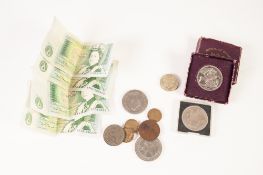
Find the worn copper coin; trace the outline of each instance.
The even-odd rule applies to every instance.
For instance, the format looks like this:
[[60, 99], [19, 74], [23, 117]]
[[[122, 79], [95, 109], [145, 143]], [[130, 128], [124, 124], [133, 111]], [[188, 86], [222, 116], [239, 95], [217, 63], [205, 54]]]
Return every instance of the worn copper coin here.
[[148, 141], [143, 139], [144, 138], [139, 137], [136, 142], [135, 145], [135, 151], [138, 157], [143, 160], [146, 161], [152, 161], [157, 159], [160, 155], [162, 151], [162, 145], [159, 139], [158, 138], [152, 141]]
[[104, 136], [104, 140], [108, 145], [115, 146], [120, 145], [123, 141], [125, 137], [125, 133], [123, 128], [121, 126], [114, 124], [109, 126], [104, 130], [103, 138]]
[[150, 120], [153, 120], [157, 122], [161, 120], [162, 116], [162, 114], [160, 110], [156, 108], [151, 108], [153, 109], [149, 110], [147, 115]]
[[167, 91], [173, 91], [177, 89], [179, 85], [179, 81], [176, 75], [172, 74], [166, 74], [162, 76], [160, 80], [160, 84], [161, 88]]
[[223, 77], [222, 72], [216, 67], [211, 65], [207, 65], [205, 66], [204, 66], [198, 71], [196, 79], [199, 86], [203, 89], [207, 91], [213, 91], [219, 88], [221, 85], [223, 81]]
[[138, 130], [139, 125], [138, 121], [137, 121], [134, 119], [130, 119], [126, 121], [124, 127], [125, 128], [133, 130], [133, 132], [137, 132]]
[[203, 129], [207, 126], [208, 122], [208, 116], [204, 109], [198, 106], [189, 106], [183, 111], [182, 116], [182, 121], [185, 126], [186, 127], [191, 130], [194, 131], [199, 131]]
[[130, 113], [135, 114], [136, 114], [140, 113], [144, 111], [148, 104], [148, 100], [146, 96], [142, 91], [136, 90], [130, 90], [123, 96], [122, 101], [123, 107], [126, 108], [124, 109]]
[[155, 139], [159, 136], [160, 132], [160, 128], [158, 124], [155, 121], [151, 120], [147, 120], [143, 122], [140, 125], [138, 130], [141, 137], [146, 140], [151, 141]]
[[124, 142], [127, 143], [133, 140], [134, 136], [134, 131], [132, 129], [124, 128], [125, 133], [125, 137]]

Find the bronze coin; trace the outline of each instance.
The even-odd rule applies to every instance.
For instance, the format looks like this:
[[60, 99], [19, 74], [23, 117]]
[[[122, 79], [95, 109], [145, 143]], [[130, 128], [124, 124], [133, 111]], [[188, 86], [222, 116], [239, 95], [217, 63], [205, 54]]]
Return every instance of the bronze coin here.
[[149, 141], [151, 141], [155, 139], [159, 136], [160, 132], [160, 128], [158, 124], [153, 120], [147, 120], [143, 122], [140, 125], [138, 130], [141, 137], [146, 140]]
[[162, 114], [160, 110], [156, 108], [153, 108], [147, 112], [149, 113], [147, 114], [149, 119], [152, 120], [156, 121], [157, 122], [161, 120], [162, 116]]
[[125, 128], [133, 130], [133, 132], [137, 132], [138, 130], [139, 125], [138, 121], [137, 121], [134, 119], [130, 119], [126, 121], [124, 127]]
[[132, 129], [124, 128], [125, 134], [124, 142], [127, 143], [133, 140], [134, 136], [134, 133]]

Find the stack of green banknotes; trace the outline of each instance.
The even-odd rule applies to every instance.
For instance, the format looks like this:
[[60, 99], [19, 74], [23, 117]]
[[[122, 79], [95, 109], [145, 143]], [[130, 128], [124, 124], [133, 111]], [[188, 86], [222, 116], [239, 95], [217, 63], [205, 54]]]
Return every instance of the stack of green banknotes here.
[[109, 111], [109, 100], [116, 71], [118, 65], [117, 61], [111, 59], [110, 55], [112, 44], [94, 43], [84, 43], [80, 41], [66, 30], [57, 20], [55, 20], [43, 43], [40, 54], [33, 68], [33, 77], [30, 84], [30, 91], [27, 104], [27, 110], [25, 114], [25, 124], [30, 127], [46, 131], [52, 133], [70, 133], [74, 132], [91, 133], [97, 133], [98, 120], [98, 116]]

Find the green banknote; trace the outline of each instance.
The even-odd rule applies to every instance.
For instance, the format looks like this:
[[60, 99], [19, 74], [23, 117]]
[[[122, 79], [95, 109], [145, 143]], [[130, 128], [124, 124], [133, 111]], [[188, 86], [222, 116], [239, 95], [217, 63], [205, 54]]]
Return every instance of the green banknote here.
[[31, 108], [36, 111], [45, 115], [50, 116], [61, 117], [67, 119], [69, 118], [69, 93], [68, 89], [64, 89], [56, 84], [45, 80], [33, 79], [35, 80], [31, 81], [30, 104]]
[[110, 54], [112, 46], [112, 44], [102, 44], [104, 43], [96, 44], [91, 44], [83, 43], [70, 33], [55, 19], [52, 26], [45, 39], [42, 45], [41, 52], [42, 57], [44, 57], [48, 62], [56, 67], [72, 76], [84, 77], [97, 76], [107, 76], [111, 62], [110, 58]]
[[94, 114], [90, 114], [92, 115], [83, 116], [79, 118], [67, 121], [68, 120], [59, 119], [58, 126], [59, 132], [62, 133], [71, 133], [75, 132], [92, 134], [96, 134], [98, 129], [98, 117]]
[[83, 54], [83, 44], [75, 37], [71, 34], [55, 19], [52, 26], [45, 39], [42, 45], [41, 52], [41, 56], [45, 58], [48, 62], [61, 70], [65, 71], [66, 72], [70, 75], [74, 75], [75, 69], [78, 63], [79, 59]]
[[105, 97], [102, 97], [95, 94], [90, 90], [82, 91], [70, 91], [61, 87], [54, 83], [47, 81], [42, 81], [42, 83], [38, 80], [33, 80], [31, 84], [30, 103], [32, 109], [41, 113], [45, 115], [57, 117], [67, 119], [71, 119], [75, 117], [103, 112], [109, 112], [109, 107], [108, 102]]
[[92, 77], [90, 76], [97, 77], [103, 77], [107, 76], [111, 63], [110, 57], [111, 47], [112, 49], [112, 44], [104, 44], [100, 43], [102, 44], [85, 44], [83, 47], [83, 53], [79, 61], [75, 71], [75, 75], [73, 76], [80, 77]]
[[92, 91], [88, 90], [84, 91], [70, 91], [69, 100], [69, 110], [70, 116], [78, 116], [91, 114], [95, 114], [109, 111], [109, 107], [108, 100], [104, 97], [94, 94]]
[[46, 116], [33, 110], [29, 109], [28, 109], [25, 114], [24, 123], [25, 121], [26, 126], [36, 129], [39, 129], [47, 132], [50, 133], [56, 134], [58, 131], [58, 118], [53, 117], [49, 116]]
[[71, 87], [70, 85], [71, 90], [79, 91], [83, 91], [90, 90], [96, 94], [100, 96], [107, 97], [109, 97], [112, 90], [112, 86], [115, 78], [116, 70], [117, 72], [118, 61], [113, 61], [112, 63], [107, 77], [73, 77], [71, 81]]
[[97, 133], [98, 123], [98, 117], [94, 114], [83, 116], [79, 118], [70, 120], [67, 120], [59, 118], [52, 116], [47, 116], [37, 112], [31, 109], [28, 109], [25, 114], [25, 118], [24, 119], [25, 125], [31, 128], [37, 129], [50, 133], [54, 134], [63, 133], [73, 133], [78, 132], [82, 133], [95, 134]]
[[69, 88], [70, 87], [71, 79], [72, 77], [64, 71], [50, 64], [46, 59], [41, 56], [40, 57], [34, 66], [33, 71], [33, 75], [38, 78], [40, 78], [44, 80], [49, 81], [65, 88]]

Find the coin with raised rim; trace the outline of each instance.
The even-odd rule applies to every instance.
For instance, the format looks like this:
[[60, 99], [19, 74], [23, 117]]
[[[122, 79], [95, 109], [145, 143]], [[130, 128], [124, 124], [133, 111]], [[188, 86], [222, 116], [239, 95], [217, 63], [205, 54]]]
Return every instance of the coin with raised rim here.
[[124, 141], [125, 135], [124, 129], [120, 126], [115, 124], [108, 126], [104, 131], [103, 137], [105, 142], [109, 145], [111, 146], [115, 146], [119, 145]]
[[126, 121], [124, 125], [124, 128], [131, 129], [134, 131], [132, 132], [137, 132], [138, 130], [139, 124], [137, 120], [133, 119], [130, 119]]
[[130, 90], [123, 96], [122, 101], [123, 106], [125, 110], [132, 114], [138, 114], [144, 111], [148, 104], [148, 100], [146, 96], [142, 91], [138, 90]]
[[172, 91], [176, 90], [179, 86], [179, 81], [176, 75], [172, 74], [166, 74], [162, 76], [160, 80], [160, 84], [161, 88], [165, 90], [166, 91]]
[[204, 109], [199, 106], [190, 106], [185, 109], [184, 110], [182, 114], [182, 121], [185, 127], [193, 131], [197, 131], [195, 132], [202, 130], [207, 126], [208, 122], [208, 116]]
[[218, 89], [221, 85], [223, 81], [223, 77], [222, 73], [217, 67], [210, 65], [204, 65], [198, 72], [196, 78], [198, 85], [203, 89], [207, 91], [214, 91]]
[[150, 120], [155, 120], [153, 121], [159, 122], [161, 120], [162, 116], [162, 114], [160, 110], [156, 108], [153, 108], [149, 110], [147, 114], [147, 115]]
[[158, 124], [153, 120], [147, 120], [143, 122], [140, 125], [138, 130], [141, 137], [146, 140], [151, 141], [155, 139], [159, 136], [160, 132], [160, 128]]
[[153, 161], [157, 159], [161, 154], [162, 150], [162, 145], [159, 139], [158, 138], [152, 141], [148, 141], [143, 139], [144, 138], [139, 137], [136, 142], [135, 145], [135, 151], [137, 156], [141, 159], [145, 161]]

